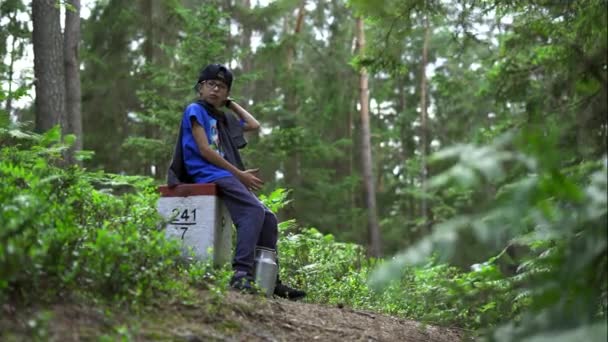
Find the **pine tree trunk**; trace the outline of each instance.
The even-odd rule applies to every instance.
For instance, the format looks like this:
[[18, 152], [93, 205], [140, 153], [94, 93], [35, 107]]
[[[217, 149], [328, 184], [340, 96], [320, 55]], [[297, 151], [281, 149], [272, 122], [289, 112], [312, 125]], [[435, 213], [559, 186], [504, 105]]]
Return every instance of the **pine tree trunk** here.
[[[297, 16], [296, 21], [294, 32], [294, 39], [298, 35], [302, 28], [305, 11], [305, 7], [306, 1], [302, 0], [300, 3]], [[290, 70], [292, 69], [293, 63], [295, 56], [295, 44], [292, 40], [288, 46], [287, 53], [287, 69]]]
[[[243, 55], [242, 66], [243, 70], [242, 71], [243, 74], [247, 74], [251, 72], [253, 68], [253, 55], [251, 51], [251, 44], [252, 30], [250, 25], [241, 23], [242, 27], [241, 40], [241, 48], [247, 52]], [[253, 82], [249, 82], [243, 86], [243, 92], [248, 100], [252, 99], [253, 91]], [[241, 0], [241, 6], [246, 9], [250, 11], [251, 5], [250, 0]]]
[[[401, 172], [403, 175], [403, 181], [402, 186], [409, 187], [410, 183], [409, 178], [412, 176], [407, 172], [406, 167], [410, 155], [414, 155], [413, 150], [411, 146], [411, 135], [408, 130], [409, 122], [408, 124], [405, 120], [400, 123], [400, 144], [401, 142], [400, 155], [402, 168]], [[398, 82], [399, 86], [399, 95], [397, 105], [397, 111], [398, 115], [405, 116], [406, 114], [407, 102], [407, 91], [406, 87], [408, 79], [406, 75], [399, 77]], [[416, 215], [415, 211], [413, 211], [413, 197], [409, 193], [401, 196], [404, 196], [400, 200], [403, 204], [403, 209], [406, 217], [411, 218], [415, 217]]]
[[[226, 32], [226, 43], [225, 47], [226, 55], [226, 63], [230, 63], [235, 57], [234, 52], [234, 48], [237, 43], [233, 41], [233, 39], [230, 28]], [[232, 13], [234, 10], [234, 5], [232, 0], [224, 0], [221, 4], [222, 10], [226, 13]], [[230, 16], [228, 19], [227, 17], [228, 24], [231, 27], [236, 20]]]
[[[287, 74], [291, 76], [296, 53], [295, 52], [297, 37], [301, 31], [303, 25], [305, 13], [305, 0], [301, 0], [299, 5], [292, 37], [287, 43], [286, 54], [286, 64]], [[300, 170], [300, 153], [297, 151], [291, 151], [290, 155], [286, 159], [284, 167], [285, 173], [285, 180], [289, 187], [296, 189], [300, 186], [302, 182]], [[297, 121], [296, 114], [298, 106], [295, 82], [291, 82], [286, 85], [285, 100], [285, 106], [287, 113], [287, 119], [282, 127], [289, 128], [293, 128], [297, 127]], [[285, 213], [291, 217], [296, 217], [296, 208], [291, 206], [285, 209]], [[295, 197], [295, 206], [298, 205], [297, 197]], [[298, 196], [298, 192], [294, 192], [294, 196]]]
[[35, 106], [35, 128], [37, 132], [44, 132], [56, 125], [64, 125], [65, 119], [65, 91], [63, 46], [60, 22], [60, 10], [56, 6], [56, 0], [37, 0], [32, 2], [33, 36], [34, 63], [35, 89], [36, 93]]
[[[15, 68], [14, 65], [16, 58], [17, 54], [15, 50], [16, 49], [17, 37], [12, 35], [11, 53], [10, 51], [9, 61], [10, 60], [8, 68], [8, 81], [7, 79], [8, 86], [7, 97], [5, 107], [6, 112], [9, 118], [12, 110], [12, 86]], [[17, 21], [16, 15], [16, 11], [12, 13], [10, 18], [10, 22], [13, 23]]]
[[[168, 30], [163, 26], [167, 24], [167, 10], [166, 8], [167, 2], [156, 0], [146, 0], [141, 4], [142, 8], [145, 28], [144, 31], [145, 38], [143, 48], [145, 60], [148, 65], [157, 66], [168, 64], [168, 59], [162, 49], [162, 45], [166, 43], [168, 39]], [[144, 165], [140, 173], [161, 179], [166, 176], [164, 168], [160, 167], [162, 161], [150, 158]], [[147, 124], [143, 124], [144, 135], [149, 138], [156, 139], [160, 138], [159, 128], [155, 125]], [[148, 71], [143, 78], [152, 77]], [[157, 90], [162, 93], [163, 89]]]
[[[381, 244], [379, 226], [377, 216], [376, 202], [373, 171], [372, 166], [371, 140], [369, 106], [368, 81], [368, 75], [365, 68], [361, 68], [360, 73], [360, 86], [361, 128], [362, 140], [361, 147], [363, 174], [366, 192], [366, 199], [370, 253], [371, 256], [377, 257], [381, 257]], [[357, 49], [358, 53], [362, 54], [365, 47], [365, 38], [364, 33], [363, 20], [359, 17], [357, 20]]]
[[[355, 118], [356, 102], [357, 100], [353, 97], [353, 101], [349, 107], [348, 118], [348, 128], [347, 135], [348, 139], [351, 143], [348, 149], [349, 157], [349, 176], [352, 177], [355, 175], [355, 137], [354, 132], [355, 126]], [[360, 193], [357, 190], [357, 185], [353, 182], [350, 188], [349, 192], [351, 212], [355, 212], [354, 208], [357, 208], [357, 198], [356, 196]], [[350, 229], [353, 231], [358, 224], [357, 216], [356, 218], [355, 215], [351, 215]]]
[[164, 2], [156, 0], [145, 0], [142, 4], [142, 8], [145, 27], [145, 36], [143, 49], [145, 58], [147, 63], [152, 63], [165, 64], [167, 58], [165, 57], [161, 47], [165, 42], [167, 34], [163, 27], [166, 23], [166, 10]]
[[71, 149], [68, 156], [68, 163], [75, 163], [74, 154], [76, 152], [82, 150], [82, 127], [81, 104], [81, 86], [79, 68], [79, 53], [80, 31], [80, 0], [71, 0], [68, 2], [73, 8], [73, 10], [67, 9], [66, 12], [64, 34], [64, 55], [65, 77], [66, 106], [67, 120], [67, 132], [76, 135], [76, 140], [74, 145]]
[[427, 192], [427, 186], [428, 170], [427, 159], [429, 151], [429, 136], [427, 106], [427, 84], [426, 69], [428, 62], [428, 48], [430, 31], [429, 28], [428, 17], [425, 17], [424, 22], [424, 36], [421, 71], [420, 92], [421, 96], [420, 101], [420, 109], [421, 129], [420, 133], [421, 149], [421, 188], [423, 195], [421, 202], [421, 214], [425, 221], [424, 225], [425, 229], [429, 230], [430, 212], [426, 196]]

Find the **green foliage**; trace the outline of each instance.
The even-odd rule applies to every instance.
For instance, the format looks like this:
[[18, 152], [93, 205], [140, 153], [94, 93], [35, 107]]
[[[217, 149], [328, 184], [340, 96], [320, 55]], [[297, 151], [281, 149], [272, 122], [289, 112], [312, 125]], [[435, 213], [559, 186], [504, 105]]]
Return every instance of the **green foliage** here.
[[374, 289], [368, 285], [369, 276], [378, 264], [378, 261], [368, 259], [363, 248], [357, 244], [337, 242], [331, 234], [324, 235], [314, 228], [304, 228], [299, 233], [285, 236], [280, 241], [281, 277], [304, 289], [308, 292], [307, 301], [371, 310], [406, 317], [431, 324], [454, 325], [469, 328], [479, 328], [493, 326], [518, 313], [529, 304], [529, 298], [516, 294], [514, 282], [506, 278], [499, 268], [498, 257], [477, 266], [470, 272], [464, 272], [458, 268], [444, 264], [432, 262], [420, 266], [395, 269], [392, 274], [393, 282], [383, 289]]
[[[194, 2], [166, 1], [98, 1], [83, 26], [83, 76], [84, 144], [98, 154], [88, 165], [112, 171], [150, 175], [152, 165], [161, 179], [175, 141], [180, 115], [189, 98], [198, 69], [208, 62], [222, 61], [236, 67], [233, 93], [263, 124], [262, 134], [248, 137], [252, 147], [244, 151], [246, 163], [260, 168], [268, 189], [279, 189], [261, 198], [274, 212], [282, 208], [308, 228], [300, 229], [293, 219], [280, 223], [282, 278], [308, 290], [312, 302], [340, 304], [401, 315], [429, 322], [485, 329], [495, 340], [605, 340], [608, 303], [606, 241], [606, 62], [608, 18], [605, 0], [417, 1], [371, 0], [333, 1], [308, 1], [299, 32], [294, 33], [300, 0], [282, 0], [253, 8], [226, 5], [195, 7]], [[76, 289], [121, 298], [144, 298], [156, 289], [187, 290], [189, 286], [208, 288], [220, 297], [230, 275], [229, 269], [213, 270], [208, 263], [182, 264], [173, 261], [178, 248], [162, 239], [161, 224], [153, 209], [156, 197], [151, 180], [60, 167], [63, 146], [56, 130], [40, 136], [22, 131], [10, 119], [25, 120], [23, 114], [7, 108], [10, 101], [25, 97], [29, 88], [14, 78], [15, 89], [0, 89], [0, 175], [4, 183], [0, 191], [0, 295], [54, 293]], [[337, 241], [364, 242], [365, 214], [358, 175], [356, 74], [350, 64], [369, 67], [370, 77], [371, 119], [379, 214], [386, 252], [411, 247], [391, 260], [368, 260], [362, 246]], [[428, 86], [430, 150], [438, 151], [430, 168], [431, 190], [422, 189], [419, 111], [424, 17], [430, 22]], [[0, 57], [21, 57], [29, 37], [23, 1], [8, 0], [0, 5], [4, 20], [0, 32]], [[362, 57], [353, 59], [354, 15], [365, 15], [368, 46]], [[431, 234], [419, 209], [423, 197], [431, 204], [433, 226]], [[387, 283], [381, 290], [366, 282], [378, 264], [375, 280]], [[6, 81], [11, 74], [8, 64], [1, 64], [0, 77]], [[121, 338], [130, 338], [123, 326], [116, 329]], [[254, 52], [252, 41], [261, 41]], [[8, 44], [16, 44], [10, 56]]]
[[272, 212], [277, 213], [280, 209], [284, 207], [291, 202], [288, 198], [290, 191], [282, 188], [277, 188], [272, 192], [268, 195], [261, 194], [259, 197], [260, 201], [266, 205]]
[[287, 279], [295, 285], [305, 287], [313, 301], [317, 301], [334, 304], [343, 303], [355, 306], [363, 306], [366, 302], [369, 292], [365, 283], [366, 268], [361, 269], [362, 263], [367, 264], [363, 247], [353, 244], [336, 242], [331, 234], [324, 235], [314, 228], [305, 228], [298, 234], [290, 235], [280, 240], [279, 245], [281, 264], [281, 275], [283, 279]]
[[[244, 17], [237, 20], [244, 25], [239, 37], [246, 39], [250, 17], [255, 19], [262, 10], [271, 11], [280, 5], [282, 12], [269, 19], [263, 30], [254, 26], [254, 36], [260, 30], [263, 42], [250, 54], [246, 47], [240, 46], [242, 66], [235, 68], [239, 87], [235, 91], [240, 103], [249, 104], [248, 108], [262, 124], [260, 135], [252, 134], [249, 138], [250, 144], [242, 151], [246, 164], [260, 169], [260, 173], [266, 184], [266, 192], [279, 187], [292, 189], [293, 202], [288, 204], [284, 211], [285, 217], [294, 218], [303, 225], [317, 227], [325, 232], [331, 232], [340, 240], [363, 242], [365, 217], [361, 205], [363, 194], [359, 169], [355, 103], [358, 94], [352, 85], [357, 83], [357, 73], [347, 63], [352, 57], [352, 41], [354, 34], [354, 19], [350, 10], [341, 1], [316, 1], [308, 3], [302, 12], [297, 8], [301, 1], [276, 1], [263, 9], [255, 7]], [[295, 31], [300, 12], [303, 15], [299, 32]], [[245, 73], [256, 76], [252, 81], [242, 79]]]
[[[367, 52], [374, 70], [395, 75], [380, 83], [395, 82], [391, 90], [409, 87], [412, 94], [420, 96], [420, 89], [413, 89], [420, 79], [415, 70], [420, 68], [420, 18], [429, 17], [432, 29], [428, 56], [434, 73], [429, 90], [432, 103], [431, 136], [443, 148], [430, 167], [433, 187], [429, 193], [418, 194], [416, 177], [407, 177], [421, 168], [415, 154], [421, 149], [402, 137], [417, 134], [409, 128], [416, 115], [409, 114], [403, 104], [417, 103], [417, 97], [400, 94], [397, 118], [386, 114], [384, 142], [400, 138], [401, 146], [379, 150], [386, 165], [384, 175], [391, 171], [398, 177], [387, 177], [389, 186], [386, 197], [390, 210], [383, 227], [403, 226], [405, 212], [413, 207], [408, 197], [426, 196], [432, 201], [433, 215], [437, 222], [430, 234], [382, 266], [374, 275], [377, 282], [396, 279], [404, 267], [425, 264], [435, 252], [440, 264], [447, 262], [464, 267], [485, 260], [504, 274], [497, 277], [507, 290], [493, 293], [490, 306], [512, 301], [511, 309], [504, 309], [503, 326], [492, 335], [499, 340], [592, 339], [605, 340], [605, 326], [607, 286], [606, 273], [606, 75], [607, 10], [605, 1], [585, 0], [571, 2], [523, 1], [504, 1], [424, 2], [381, 2], [357, 0], [350, 3], [366, 14], [374, 45]], [[479, 316], [492, 322], [492, 310]], [[415, 230], [408, 224], [407, 231], [410, 237]], [[396, 98], [389, 93], [384, 98]]]
[[209, 63], [221, 61], [221, 53], [225, 45], [226, 27], [223, 20], [224, 16], [216, 7], [209, 5], [202, 5], [192, 9], [175, 2], [167, 10], [173, 20], [178, 22], [181, 31], [179, 34], [181, 38], [173, 43], [164, 45], [159, 53], [163, 58], [148, 60], [142, 69], [146, 81], [137, 86], [137, 96], [143, 109], [133, 113], [132, 120], [133, 134], [124, 141], [122, 151], [138, 157], [130, 159], [129, 169], [145, 169], [152, 165], [157, 166], [156, 177], [162, 179], [166, 175], [165, 170], [171, 158], [183, 111], [186, 105], [197, 97], [192, 88], [196, 82], [200, 69]]
[[[597, 162], [566, 170], [568, 177], [544, 177], [543, 161], [508, 149], [509, 144], [491, 146], [497, 153], [480, 153], [497, 164], [517, 168], [516, 161], [535, 172], [532, 181], [514, 183], [493, 176], [495, 168], [487, 168], [487, 161], [461, 163], [479, 180], [471, 181], [470, 172], [445, 174], [438, 177], [437, 186], [460, 180], [464, 186], [474, 187], [489, 181], [504, 183], [496, 205], [487, 210], [499, 237], [515, 225], [499, 225], [501, 218], [530, 227], [529, 234], [516, 236], [517, 243], [529, 246], [532, 251], [525, 259], [516, 259], [519, 271], [510, 274], [508, 248], [482, 263], [474, 265], [469, 272], [440, 262], [454, 249], [453, 242], [442, 244], [437, 259], [417, 266], [403, 267], [400, 258], [380, 263], [382, 268], [390, 267], [392, 282], [382, 289], [374, 289], [366, 282], [379, 261], [366, 258], [365, 249], [357, 244], [337, 242], [332, 234], [323, 234], [314, 228], [299, 229], [295, 234], [293, 220], [280, 224], [281, 275], [283, 279], [308, 291], [308, 301], [379, 311], [437, 324], [456, 325], [468, 328], [491, 328], [515, 318], [514, 323], [497, 330], [496, 337], [501, 340], [525, 336], [531, 323], [545, 331], [543, 324], [559, 324], [545, 319], [560, 317], [559, 313], [575, 311], [579, 319], [584, 318], [574, 307], [593, 308], [588, 319], [605, 315], [606, 306], [598, 307], [598, 297], [607, 295], [605, 273], [597, 273], [606, 262], [606, 235], [598, 227], [606, 223], [606, 169], [599, 171]], [[155, 209], [155, 188], [149, 179], [86, 172], [76, 166], [64, 170], [56, 167], [64, 148], [59, 142], [59, 131], [55, 129], [42, 136], [4, 130], [1, 137], [7, 146], [1, 150], [0, 172], [7, 182], [1, 193], [3, 230], [0, 250], [2, 295], [44, 293], [48, 295], [73, 289], [121, 300], [143, 300], [156, 291], [173, 290], [187, 300], [189, 286], [208, 288], [219, 298], [223, 296], [231, 271], [227, 268], [213, 269], [210, 262], [187, 265], [177, 262], [180, 253], [177, 245], [165, 240]], [[428, 240], [444, 237], [439, 232], [452, 231], [461, 225], [460, 232], [472, 231], [472, 236], [485, 243], [498, 237], [488, 237], [486, 228], [475, 230], [477, 221], [489, 224], [482, 213], [450, 221]], [[278, 189], [261, 199], [274, 210], [280, 210], [288, 201], [288, 191]], [[603, 326], [596, 324], [585, 329], [574, 323], [563, 336], [603, 333]], [[444, 152], [437, 156], [452, 158], [472, 153], [473, 146]], [[591, 173], [589, 184], [583, 192], [575, 184]], [[591, 281], [599, 281], [597, 291], [589, 293], [584, 285]], [[567, 209], [577, 219], [569, 221], [560, 211]], [[541, 315], [529, 315], [540, 310]]]
[[4, 130], [0, 132], [0, 139], [6, 142], [0, 151], [0, 172], [3, 182], [0, 192], [1, 211], [0, 216], [0, 295], [4, 301], [9, 294], [19, 294], [28, 301], [31, 294], [42, 293], [50, 296], [72, 290], [95, 293], [102, 296], [119, 299], [130, 298], [137, 300], [146, 298], [162, 287], [179, 254], [177, 243], [165, 240], [155, 206], [157, 197], [155, 185], [149, 179], [88, 172], [78, 167], [61, 168], [61, 153], [68, 147], [61, 143], [58, 127], [42, 135], [38, 135]]
[[515, 301], [512, 284], [504, 278], [496, 263], [488, 262], [477, 266], [470, 272], [465, 272], [453, 266], [432, 262], [418, 267], [406, 268], [395, 275], [396, 280], [384, 289], [381, 303], [390, 303], [390, 313], [400, 314], [430, 323], [448, 325], [457, 325], [467, 328], [483, 328], [495, 325], [516, 313], [520, 307], [526, 304], [524, 299]]
[[[407, 317], [421, 321], [435, 324], [456, 325], [469, 328], [476, 328], [492, 326], [516, 314], [529, 303], [528, 298], [514, 291], [515, 283], [504, 276], [500, 268], [502, 254], [474, 267], [471, 272], [464, 272], [458, 268], [433, 261], [421, 266], [395, 269], [392, 274], [393, 282], [383, 289], [375, 289], [369, 286], [368, 280], [372, 272], [379, 264], [379, 260], [369, 259], [365, 254], [365, 249], [358, 244], [337, 242], [332, 234], [323, 234], [315, 228], [305, 228], [295, 229], [296, 223], [292, 220], [280, 224], [280, 233], [279, 246], [281, 266], [281, 278], [296, 286], [304, 288], [308, 292], [307, 301], [372, 310]], [[287, 201], [284, 191], [277, 190], [269, 198], [274, 198], [279, 207]], [[269, 203], [268, 198], [264, 197], [265, 203]]]
[[[394, 277], [395, 272], [408, 265], [423, 263], [433, 253], [437, 253], [442, 261], [452, 260], [471, 244], [492, 251], [510, 244], [526, 246], [529, 251], [516, 258], [517, 271], [502, 278], [510, 286], [516, 286], [507, 295], [517, 294], [516, 299], [527, 299], [529, 309], [525, 314], [500, 330], [495, 335], [498, 340], [519, 339], [543, 332], [564, 329], [565, 336], [594, 322], [606, 315], [605, 304], [601, 304], [608, 290], [606, 269], [607, 261], [607, 238], [606, 159], [593, 163], [590, 171], [588, 164], [582, 164], [577, 168], [559, 169], [559, 155], [552, 154], [544, 139], [522, 133], [517, 138], [500, 140], [493, 145], [480, 147], [469, 145], [450, 148], [436, 155], [437, 159], [456, 158], [457, 162], [432, 182], [437, 186], [456, 183], [473, 188], [494, 184], [498, 186], [496, 198], [492, 204], [469, 215], [460, 215], [436, 226], [432, 233], [375, 272], [375, 281], [380, 284]], [[505, 178], [508, 171], [512, 174], [510, 179]], [[513, 179], [514, 172], [520, 176]]]

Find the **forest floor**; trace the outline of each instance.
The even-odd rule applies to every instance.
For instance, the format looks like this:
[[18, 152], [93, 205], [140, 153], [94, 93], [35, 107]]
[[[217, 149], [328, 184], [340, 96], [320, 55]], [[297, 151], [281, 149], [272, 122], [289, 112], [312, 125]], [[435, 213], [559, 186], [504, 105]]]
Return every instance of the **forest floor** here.
[[331, 306], [289, 301], [282, 299], [269, 299], [231, 291], [218, 295], [206, 290], [197, 290], [193, 299], [183, 300], [167, 299], [159, 300], [138, 310], [123, 311], [119, 308], [75, 301], [43, 305], [32, 305], [20, 308], [16, 305], [6, 304], [1, 308], [0, 323], [0, 341], [46, 340], [57, 341], [85, 341], [90, 340], [113, 341], [273, 341], [401, 341], [405, 342], [430, 341], [443, 342], [464, 340], [464, 334], [462, 330], [426, 325], [413, 321], [372, 312], [355, 310], [341, 306]]

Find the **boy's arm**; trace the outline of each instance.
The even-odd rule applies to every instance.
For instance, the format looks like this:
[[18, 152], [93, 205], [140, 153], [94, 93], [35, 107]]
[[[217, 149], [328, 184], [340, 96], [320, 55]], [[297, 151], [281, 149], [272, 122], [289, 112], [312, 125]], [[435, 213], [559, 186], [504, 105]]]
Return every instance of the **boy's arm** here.
[[202, 127], [194, 117], [191, 120], [193, 136], [201, 154], [204, 158], [213, 164], [230, 172], [249, 189], [258, 190], [262, 187], [263, 182], [252, 173], [257, 172], [257, 169], [242, 171], [224, 159], [214, 150], [209, 146], [206, 133], [203, 127]]
[[231, 100], [229, 103], [228, 108], [232, 110], [245, 122], [243, 128], [244, 131], [250, 131], [259, 129], [260, 125], [258, 121], [250, 113], [237, 103]]

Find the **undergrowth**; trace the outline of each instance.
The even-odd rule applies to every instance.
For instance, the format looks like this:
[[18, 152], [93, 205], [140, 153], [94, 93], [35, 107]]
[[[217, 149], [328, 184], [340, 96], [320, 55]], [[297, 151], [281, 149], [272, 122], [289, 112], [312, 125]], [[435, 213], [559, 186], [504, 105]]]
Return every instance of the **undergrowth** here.
[[[156, 212], [157, 192], [155, 183], [149, 178], [118, 175], [88, 171], [78, 166], [64, 166], [62, 156], [67, 147], [62, 143], [58, 129], [40, 135], [5, 129], [0, 132], [0, 176], [2, 182], [0, 196], [0, 302], [55, 300], [71, 292], [109, 302], [143, 306], [160, 293], [187, 302], [195, 288], [207, 289], [220, 304], [231, 272], [228, 265], [217, 270], [208, 262], [189, 263], [180, 258], [180, 247], [177, 242], [165, 239], [163, 219]], [[302, 228], [294, 220], [280, 223], [281, 237], [279, 243], [282, 280], [308, 291], [307, 301], [376, 311], [431, 323], [479, 330], [521, 320], [527, 311], [543, 305], [531, 284], [560, 270], [567, 240], [561, 239], [534, 240], [527, 244], [527, 258], [519, 259], [516, 272], [509, 265], [507, 249], [467, 269], [452, 266], [435, 258], [427, 259], [425, 263], [394, 269], [389, 284], [383, 288], [373, 288], [368, 281], [376, 267], [391, 262], [367, 258], [363, 246], [340, 242], [312, 227]], [[275, 212], [288, 202], [288, 191], [278, 189], [261, 199]], [[596, 317], [606, 317], [605, 273], [598, 278], [602, 299], [595, 304]], [[602, 251], [597, 262], [605, 262], [605, 238]], [[605, 208], [599, 208], [599, 220], [605, 220]]]

